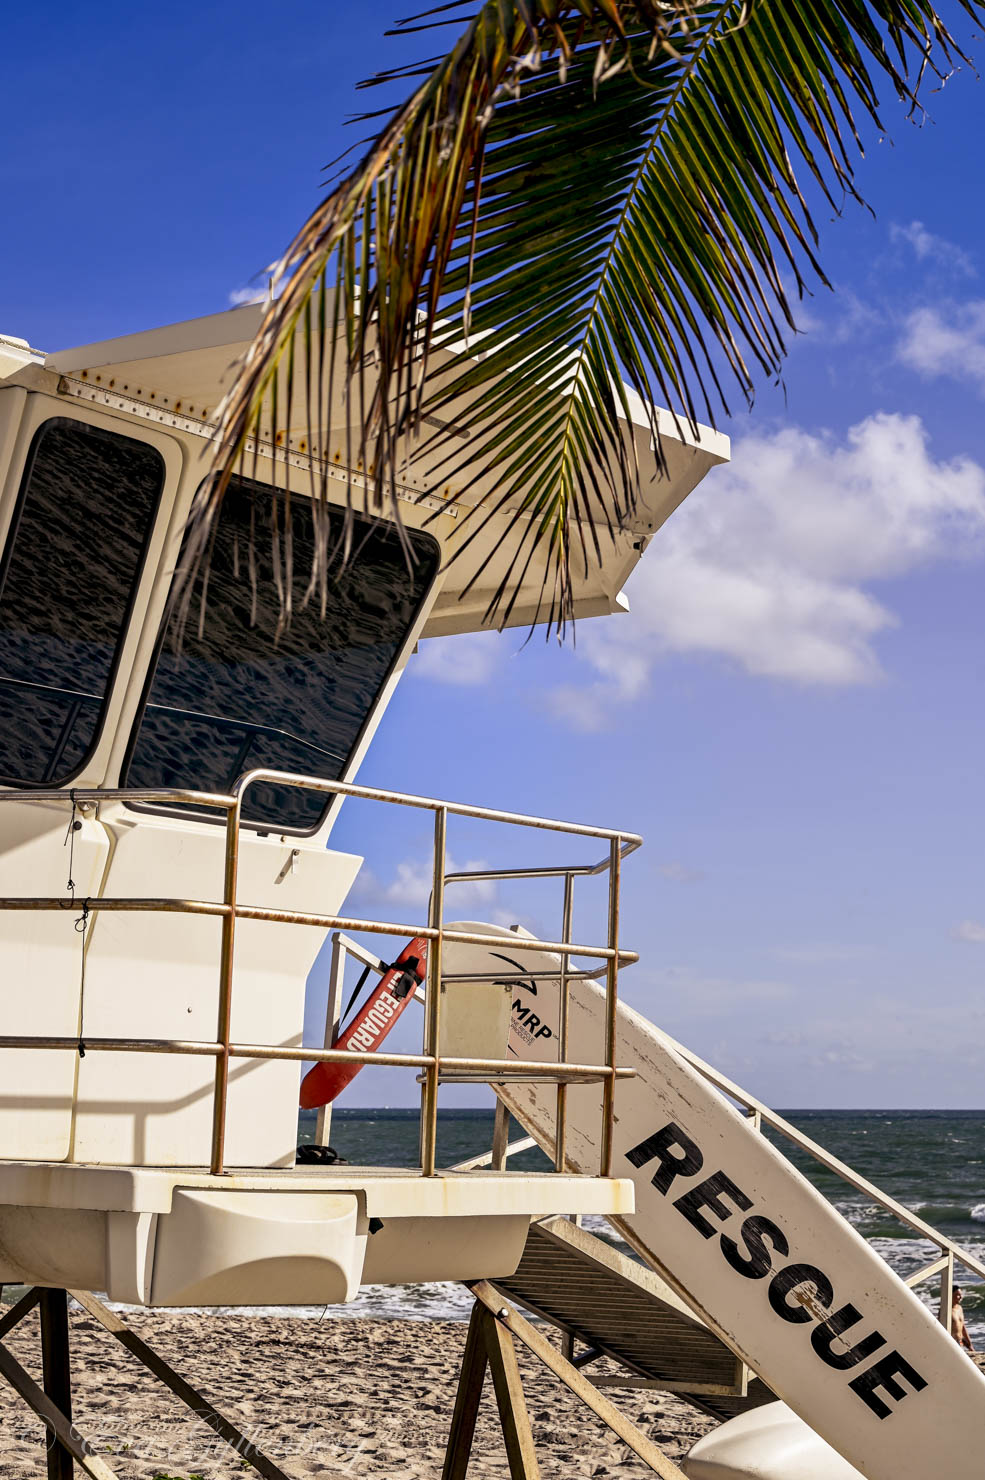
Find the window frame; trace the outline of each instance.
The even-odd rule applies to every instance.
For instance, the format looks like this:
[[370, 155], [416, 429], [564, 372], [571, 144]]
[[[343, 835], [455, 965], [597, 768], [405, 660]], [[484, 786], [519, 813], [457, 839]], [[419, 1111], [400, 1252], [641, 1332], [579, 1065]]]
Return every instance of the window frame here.
[[[409, 525], [411, 534], [432, 546], [435, 561], [432, 576], [422, 593], [414, 615], [383, 676], [346, 757], [339, 781], [346, 782], [361, 761], [367, 732], [374, 729], [381, 702], [395, 674], [402, 669], [419, 638], [442, 575], [442, 550], [440, 541], [429, 531]], [[119, 767], [121, 789], [128, 786], [130, 768], [169, 624], [171, 611], [170, 596], [177, 569], [177, 564], [165, 599], [165, 607], [141, 689], [140, 698], [130, 726], [130, 734]], [[336, 793], [329, 793], [314, 825], [304, 828], [241, 817], [240, 827], [259, 836], [314, 838], [329, 824], [333, 810], [343, 799]], [[214, 826], [225, 826], [225, 817], [220, 813], [192, 809], [186, 806], [125, 800], [126, 809], [139, 813], [178, 818]], [[373, 523], [393, 526], [394, 521], [380, 518]], [[274, 492], [281, 492], [272, 483], [267, 486]], [[299, 498], [310, 498], [306, 493], [298, 493]]]
[[28, 497], [30, 483], [39, 450], [47, 430], [55, 426], [80, 428], [148, 448], [157, 458], [159, 465], [158, 491], [147, 521], [139, 559], [135, 569], [122, 616], [90, 744], [76, 767], [68, 773], [61, 773], [44, 782], [18, 779], [0, 773], [0, 787], [21, 791], [65, 789], [83, 775], [96, 756], [104, 739], [108, 717], [115, 697], [123, 658], [151, 559], [151, 554], [168, 490], [170, 472], [168, 459], [158, 442], [105, 424], [102, 418], [98, 420], [79, 415], [66, 414], [59, 409], [59, 413], [43, 416], [32, 429], [9, 519], [0, 531], [0, 600], [3, 593]]

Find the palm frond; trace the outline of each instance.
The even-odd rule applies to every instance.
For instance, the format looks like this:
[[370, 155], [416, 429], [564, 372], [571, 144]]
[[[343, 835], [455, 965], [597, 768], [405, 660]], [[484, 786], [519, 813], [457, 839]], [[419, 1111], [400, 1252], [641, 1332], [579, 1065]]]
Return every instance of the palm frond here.
[[[492, 517], [508, 512], [512, 559], [486, 614], [490, 623], [508, 621], [512, 594], [535, 551], [548, 554], [544, 612], [561, 624], [570, 614], [573, 569], [601, 557], [601, 540], [632, 517], [640, 476], [627, 426], [632, 392], [641, 399], [659, 450], [657, 398], [693, 427], [729, 409], [731, 388], [749, 402], [760, 379], [778, 377], [794, 323], [784, 280], [800, 295], [811, 279], [824, 281], [810, 196], [838, 210], [851, 195], [864, 122], [883, 130], [879, 88], [912, 110], [925, 72], [941, 78], [963, 55], [930, 0], [490, 0], [473, 2], [439, 6], [405, 23], [405, 30], [465, 23], [459, 39], [386, 122], [360, 162], [311, 214], [275, 271], [281, 288], [221, 410], [215, 478], [194, 516], [199, 559], [229, 477], [248, 443], [268, 423], [276, 434], [297, 395], [303, 396], [310, 449], [325, 448], [325, 421], [339, 378], [345, 393], [348, 466], [371, 477], [374, 510], [395, 512], [398, 467], [424, 441], [464, 509], [462, 551]], [[952, 0], [954, 13], [981, 20], [985, 0]], [[444, 431], [451, 412], [468, 445]], [[415, 66], [375, 80], [418, 77]]]

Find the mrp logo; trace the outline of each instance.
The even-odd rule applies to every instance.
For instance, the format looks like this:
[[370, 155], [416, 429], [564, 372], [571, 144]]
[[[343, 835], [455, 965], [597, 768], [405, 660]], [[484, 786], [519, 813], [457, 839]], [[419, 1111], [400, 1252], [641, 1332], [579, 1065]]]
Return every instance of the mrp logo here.
[[[554, 1036], [551, 1026], [543, 1021], [534, 1004], [517, 995], [512, 1004], [512, 1017], [513, 1029], [526, 1045], [538, 1040], [549, 1039]], [[516, 986], [534, 998], [538, 995], [536, 982], [531, 978], [525, 978], [523, 974], [526, 969], [523, 964], [498, 952], [490, 952], [492, 956], [507, 963], [516, 969], [517, 975], [497, 981], [495, 985]]]
[[[776, 1266], [790, 1254], [790, 1243], [780, 1225], [755, 1211], [739, 1225], [737, 1240], [718, 1231], [737, 1211], [749, 1214], [754, 1202], [723, 1170], [717, 1170], [675, 1198], [672, 1206], [705, 1241], [717, 1236], [722, 1257], [739, 1278], [764, 1282], [769, 1306], [778, 1318], [793, 1325], [812, 1325], [810, 1344], [820, 1362], [840, 1372], [857, 1368], [888, 1345], [879, 1330], [853, 1335], [854, 1345], [841, 1338], [865, 1319], [851, 1302], [835, 1308], [834, 1282], [822, 1269], [810, 1263], [794, 1262]], [[636, 1169], [657, 1162], [651, 1181], [659, 1193], [666, 1197], [678, 1183], [691, 1181], [704, 1169], [704, 1155], [696, 1143], [673, 1121], [625, 1153]], [[896, 1350], [885, 1353], [851, 1380], [848, 1386], [880, 1420], [894, 1412], [887, 1398], [896, 1404], [913, 1391], [923, 1390], [928, 1383]]]

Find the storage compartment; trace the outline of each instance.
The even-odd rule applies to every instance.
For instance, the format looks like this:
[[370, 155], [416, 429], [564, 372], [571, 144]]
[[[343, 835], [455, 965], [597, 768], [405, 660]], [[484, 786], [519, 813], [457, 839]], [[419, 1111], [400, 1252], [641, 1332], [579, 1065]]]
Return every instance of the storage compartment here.
[[361, 1230], [355, 1193], [233, 1192], [175, 1190], [171, 1214], [159, 1220], [151, 1303], [162, 1306], [339, 1303], [352, 1299], [359, 1288], [367, 1235]]

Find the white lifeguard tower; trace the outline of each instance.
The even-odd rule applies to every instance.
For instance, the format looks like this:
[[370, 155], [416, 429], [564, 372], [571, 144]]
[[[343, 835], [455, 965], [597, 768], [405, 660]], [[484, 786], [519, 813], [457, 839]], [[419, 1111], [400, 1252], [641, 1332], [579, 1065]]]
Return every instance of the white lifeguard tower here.
[[[640, 841], [632, 835], [358, 787], [357, 768], [419, 638], [479, 630], [506, 557], [494, 551], [496, 525], [449, 569], [444, 562], [464, 512], [418, 459], [399, 492], [411, 562], [391, 523], [355, 516], [358, 557], [333, 575], [324, 600], [303, 605], [312, 545], [323, 522], [337, 520], [358, 471], [345, 467], [344, 438], [330, 424], [323, 447], [308, 447], [301, 426], [270, 427], [250, 451], [248, 474], [232, 481], [215, 535], [204, 624], [191, 619], [180, 643], [169, 599], [190, 508], [210, 468], [212, 421], [230, 366], [254, 338], [262, 309], [252, 307], [46, 356], [15, 340], [0, 340], [0, 951], [4, 1006], [0, 1047], [0, 1280], [41, 1291], [50, 1360], [59, 1365], [59, 1291], [101, 1292], [136, 1306], [349, 1301], [362, 1283], [503, 1277], [517, 1269], [531, 1220], [557, 1214], [632, 1212], [633, 1185], [610, 1175], [615, 1029], [590, 1062], [507, 1063], [508, 1013], [476, 1010], [482, 983], [440, 984], [442, 945], [471, 939], [443, 921], [446, 821], [458, 813], [595, 842], [610, 876], [610, 937], [590, 947], [564, 939], [542, 947], [577, 951], [608, 983], [612, 1029], [621, 951], [617, 934], [618, 861]], [[423, 1084], [419, 1168], [296, 1166], [300, 1061], [342, 1057], [329, 1046], [301, 1042], [306, 977], [329, 931], [403, 932], [405, 927], [341, 914], [362, 859], [331, 848], [331, 829], [345, 795], [427, 810], [434, 818], [434, 887], [428, 921], [414, 923], [430, 951], [420, 1054], [365, 1054], [366, 1061], [417, 1067]], [[565, 1087], [586, 1080], [600, 1086], [600, 1164], [576, 1176], [560, 1157], [554, 1174], [511, 1173], [497, 1154], [496, 1169], [441, 1170], [436, 1163], [437, 1096], [443, 1079], [502, 1082], [507, 1073]], [[666, 473], [660, 476], [643, 411], [631, 435], [644, 470], [644, 496], [632, 526], [615, 534], [604, 561], [576, 584], [576, 617], [619, 611], [622, 585], [654, 532], [711, 466], [727, 457], [727, 440], [712, 433], [688, 441], [667, 417]], [[521, 626], [537, 619], [544, 571], [537, 559], [529, 564], [509, 621]], [[271, 521], [292, 532], [294, 573], [273, 568]], [[280, 633], [276, 587], [294, 579], [294, 620]], [[329, 497], [304, 497], [314, 471]], [[339, 965], [327, 1024], [338, 1009]]]
[[[509, 557], [499, 546], [506, 510], [451, 565], [466, 507], [421, 453], [397, 490], [405, 525], [355, 515], [356, 555], [308, 602], [311, 551], [365, 480], [346, 460], [343, 406], [331, 406], [322, 446], [309, 446], [306, 424], [261, 427], [215, 524], [206, 597], [196, 591], [184, 630], [170, 600], [192, 502], [210, 471], [213, 419], [229, 367], [254, 338], [262, 310], [250, 307], [49, 356], [0, 337], [0, 1282], [29, 1288], [0, 1319], [0, 1372], [49, 1428], [48, 1480], [113, 1474], [71, 1426], [68, 1292], [269, 1480], [285, 1475], [98, 1298], [141, 1307], [328, 1304], [352, 1300], [361, 1284], [460, 1279], [476, 1297], [446, 1461], [445, 1480], [464, 1480], [486, 1364], [491, 1364], [514, 1480], [537, 1476], [512, 1341], [519, 1338], [666, 1480], [682, 1474], [600, 1391], [620, 1382], [677, 1391], [724, 1423], [686, 1462], [693, 1480], [921, 1480], [938, 1471], [942, 1431], [956, 1447], [947, 1480], [976, 1478], [985, 1436], [985, 1380], [911, 1290], [759, 1132], [768, 1125], [870, 1196], [938, 1251], [907, 1283], [939, 1278], [945, 1320], [956, 1260], [985, 1278], [985, 1265], [809, 1141], [791, 1125], [618, 1000], [619, 969], [636, 959], [619, 936], [619, 876], [636, 834], [359, 786], [357, 768], [419, 638], [481, 630]], [[403, 1066], [421, 1078], [420, 1153], [417, 1167], [297, 1164], [301, 1062]], [[636, 513], [606, 541], [600, 563], [574, 575], [575, 617], [619, 612], [622, 585], [660, 525], [728, 449], [726, 439], [662, 416], [661, 472], [644, 408], [625, 426], [643, 475]], [[427, 813], [434, 829], [428, 919], [384, 922], [343, 913], [362, 858], [332, 848], [332, 830], [345, 797]], [[427, 948], [419, 1053], [335, 1046], [346, 959], [387, 969], [358, 936], [421, 938]], [[467, 878], [556, 879], [564, 896], [555, 940], [445, 918], [445, 885]], [[553, 836], [579, 855], [454, 875], [447, 872], [446, 828], [460, 816]], [[437, 1096], [445, 1082], [492, 1085], [498, 1102], [491, 1151], [452, 1168], [438, 1164]], [[333, 961], [324, 1040], [303, 1043], [305, 984], [318, 951], [331, 934]], [[40, 1306], [44, 1389], [15, 1360], [2, 1339], [35, 1305]], [[573, 889], [592, 877], [607, 891], [604, 939], [574, 940]], [[538, 620], [546, 567], [537, 553], [524, 567], [509, 619], [519, 626]], [[608, 1216], [648, 1270], [568, 1220], [585, 1212]], [[534, 1141], [551, 1156], [553, 1172], [509, 1172], [508, 1153]], [[605, 1355], [629, 1374], [589, 1381], [582, 1368]], [[531, 1309], [563, 1334], [560, 1352], [515, 1307]], [[508, 1111], [532, 1138], [507, 1146]]]

